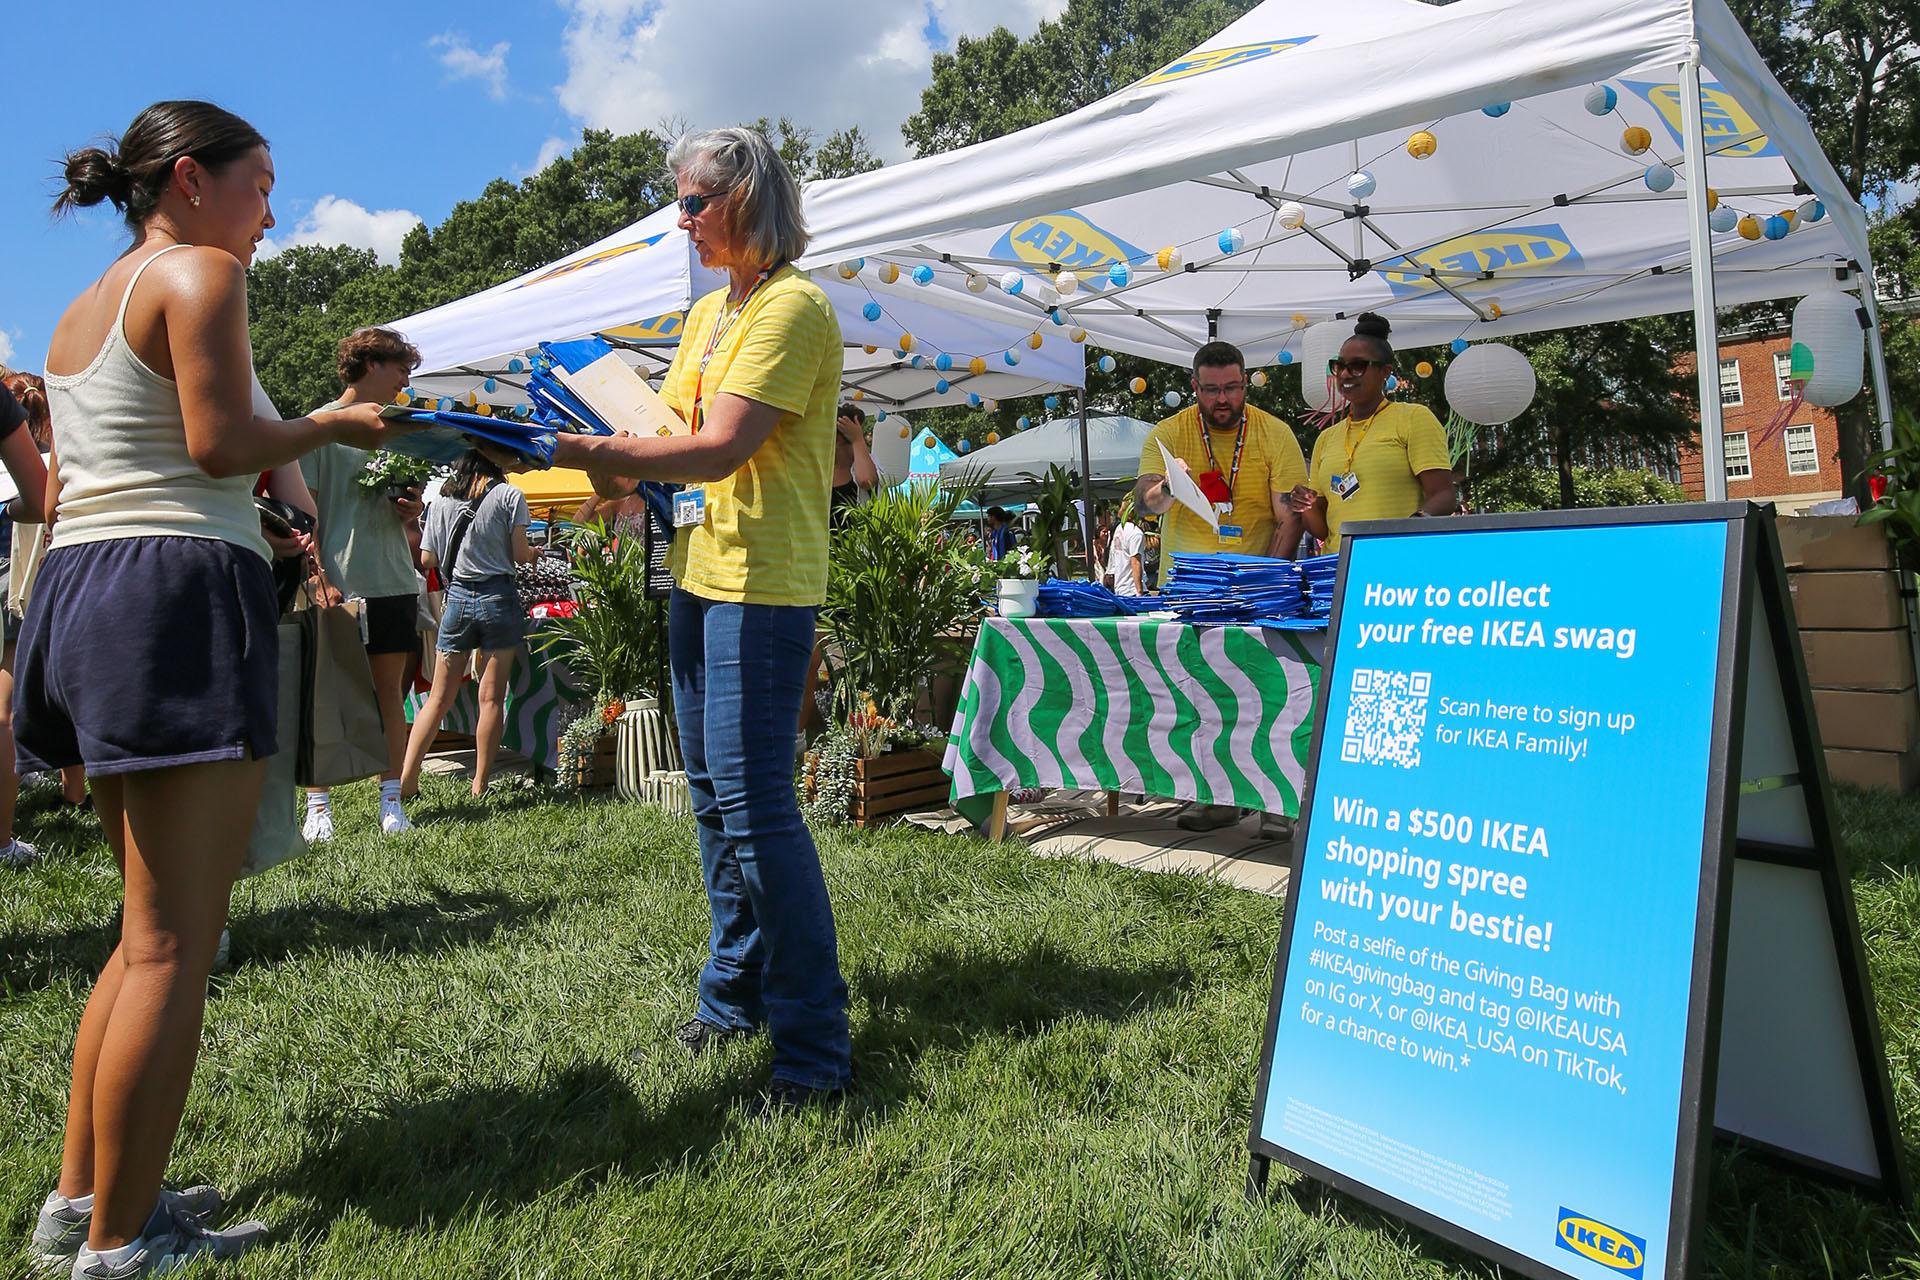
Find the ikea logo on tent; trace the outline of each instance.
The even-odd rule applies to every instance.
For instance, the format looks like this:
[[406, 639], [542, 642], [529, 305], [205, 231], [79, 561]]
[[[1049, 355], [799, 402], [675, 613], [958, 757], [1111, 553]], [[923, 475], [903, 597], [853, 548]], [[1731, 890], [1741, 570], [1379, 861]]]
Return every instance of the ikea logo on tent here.
[[1108, 283], [1105, 273], [1115, 262], [1139, 262], [1149, 255], [1071, 210], [1026, 219], [1012, 226], [993, 247], [990, 256], [1000, 258], [1012, 257], [1042, 267], [1055, 263], [1081, 274], [1083, 284], [1093, 288], [1105, 288]]
[[[1779, 156], [1779, 150], [1766, 135], [1759, 133], [1759, 125], [1731, 93], [1718, 84], [1702, 82], [1702, 131], [1708, 151], [1714, 155], [1732, 158], [1754, 158]], [[1621, 81], [1658, 111], [1676, 146], [1683, 145], [1683, 100], [1679, 84], [1629, 81]], [[1717, 149], [1734, 137], [1747, 139], [1723, 150]]]
[[1495, 272], [1494, 280], [1471, 280], [1452, 275], [1443, 277], [1450, 286], [1465, 292], [1491, 290], [1513, 274], [1556, 267], [1580, 271], [1583, 259], [1558, 223], [1471, 232], [1407, 256], [1400, 256], [1377, 263], [1375, 269], [1396, 297], [1410, 297], [1437, 291], [1440, 283], [1425, 273], [1428, 268], [1454, 273]]
[[1645, 1240], [1561, 1206], [1555, 1243], [1560, 1247], [1597, 1263], [1631, 1280], [1641, 1280], [1645, 1261]]
[[606, 249], [573, 262], [562, 265], [524, 282], [515, 288], [526, 287], [579, 272], [651, 246], [665, 238], [666, 233], [662, 232], [639, 241]]
[[673, 312], [642, 321], [635, 324], [602, 331], [603, 336], [617, 338], [636, 343], [647, 343], [651, 342], [674, 343], [679, 341], [685, 318], [684, 312]]
[[1300, 46], [1314, 39], [1314, 34], [1297, 37], [1206, 51], [1198, 51], [1170, 64], [1139, 82], [1142, 87], [1196, 76], [1259, 60]]

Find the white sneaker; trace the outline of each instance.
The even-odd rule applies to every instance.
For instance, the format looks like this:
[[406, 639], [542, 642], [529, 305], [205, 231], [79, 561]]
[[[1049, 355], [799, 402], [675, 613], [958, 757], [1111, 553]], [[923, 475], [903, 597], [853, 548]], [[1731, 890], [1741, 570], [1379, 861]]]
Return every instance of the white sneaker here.
[[309, 808], [303, 827], [303, 837], [310, 844], [331, 840], [334, 835], [334, 826], [330, 808]]
[[0, 848], [0, 866], [23, 867], [30, 865], [40, 857], [39, 851], [36, 846], [16, 837], [7, 845]]
[[392, 836], [402, 834], [411, 830], [412, 826], [399, 800], [381, 799], [379, 817], [381, 830], [385, 835]]

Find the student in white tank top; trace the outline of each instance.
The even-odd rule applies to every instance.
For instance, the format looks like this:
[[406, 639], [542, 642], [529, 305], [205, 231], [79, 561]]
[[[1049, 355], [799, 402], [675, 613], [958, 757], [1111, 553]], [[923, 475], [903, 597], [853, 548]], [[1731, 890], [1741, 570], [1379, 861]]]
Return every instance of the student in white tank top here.
[[257, 809], [266, 757], [277, 748], [277, 620], [267, 555], [250, 495], [257, 477], [331, 441], [375, 447], [397, 434], [371, 403], [285, 422], [255, 412], [244, 269], [268, 227], [273, 168], [265, 140], [243, 120], [205, 102], [162, 102], [140, 113], [112, 151], [92, 147], [70, 154], [56, 212], [111, 201], [124, 215], [136, 243], [65, 311], [46, 360], [57, 488], [54, 538], [30, 602], [20, 644], [15, 723], [24, 767], [88, 766], [103, 829], [125, 870], [123, 935], [95, 985], [77, 1034], [62, 1176], [35, 1229], [31, 1249], [48, 1261], [75, 1254], [73, 1274], [111, 1280], [163, 1270], [194, 1256], [232, 1256], [261, 1235], [260, 1224], [209, 1232], [200, 1216], [218, 1193], [162, 1194], [160, 1186], [197, 1054], [206, 980]]

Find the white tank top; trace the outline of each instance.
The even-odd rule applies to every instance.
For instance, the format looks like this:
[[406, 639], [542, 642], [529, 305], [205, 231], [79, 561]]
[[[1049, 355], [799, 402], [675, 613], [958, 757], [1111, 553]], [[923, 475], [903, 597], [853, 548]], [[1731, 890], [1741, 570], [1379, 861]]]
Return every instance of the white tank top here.
[[[53, 547], [136, 537], [181, 536], [223, 540], [271, 560], [252, 498], [255, 475], [217, 479], [207, 475], [189, 455], [177, 385], [149, 369], [132, 350], [123, 330], [128, 301], [146, 267], [178, 244], [153, 255], [132, 275], [102, 349], [85, 370], [71, 376], [45, 374], [61, 490]], [[256, 380], [256, 411], [261, 399]]]

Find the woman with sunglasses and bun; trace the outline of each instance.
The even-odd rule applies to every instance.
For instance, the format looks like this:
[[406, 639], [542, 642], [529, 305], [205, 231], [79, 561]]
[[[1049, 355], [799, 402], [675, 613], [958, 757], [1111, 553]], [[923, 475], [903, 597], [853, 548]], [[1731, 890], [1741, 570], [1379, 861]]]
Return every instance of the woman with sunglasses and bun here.
[[1456, 509], [1450, 454], [1443, 426], [1425, 405], [1388, 402], [1385, 388], [1394, 363], [1389, 321], [1369, 311], [1356, 318], [1355, 332], [1328, 367], [1348, 407], [1344, 418], [1323, 430], [1313, 448], [1309, 484], [1292, 490], [1291, 501], [1310, 533], [1322, 540], [1325, 553], [1340, 550], [1340, 528], [1346, 521], [1448, 515]]

